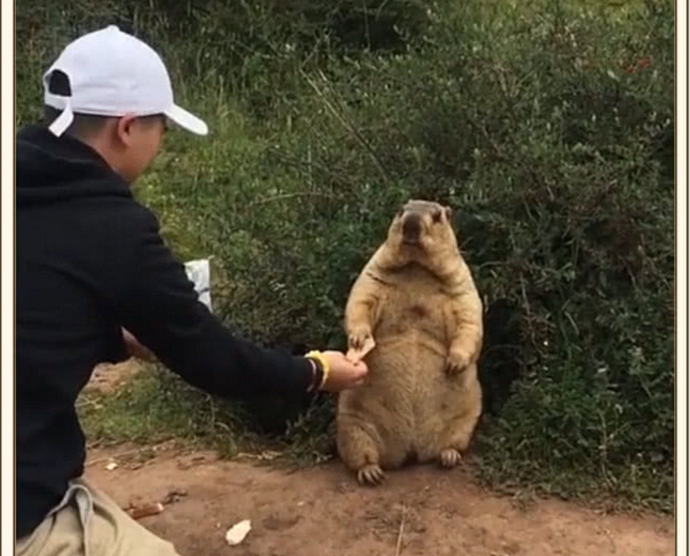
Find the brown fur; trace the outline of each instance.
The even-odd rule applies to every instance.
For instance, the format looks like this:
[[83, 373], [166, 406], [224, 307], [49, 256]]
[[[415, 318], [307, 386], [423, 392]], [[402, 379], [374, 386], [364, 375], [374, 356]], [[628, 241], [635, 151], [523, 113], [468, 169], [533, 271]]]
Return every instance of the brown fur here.
[[420, 462], [437, 461], [448, 468], [456, 465], [467, 448], [481, 412], [481, 390], [477, 375], [477, 361], [482, 341], [482, 304], [469, 269], [462, 258], [450, 221], [450, 209], [427, 201], [409, 201], [394, 218], [385, 241], [369, 261], [354, 284], [346, 306], [345, 322], [351, 353], [362, 352], [370, 371], [363, 386], [339, 394], [337, 421], [337, 445], [340, 456], [362, 483], [376, 484], [383, 479], [383, 469], [395, 469], [413, 458]]

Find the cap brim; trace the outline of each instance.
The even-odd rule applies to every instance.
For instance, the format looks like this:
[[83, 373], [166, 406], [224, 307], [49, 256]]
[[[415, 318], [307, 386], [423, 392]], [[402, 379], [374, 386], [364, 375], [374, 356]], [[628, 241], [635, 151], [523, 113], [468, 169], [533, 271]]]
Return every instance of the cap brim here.
[[200, 135], [208, 135], [208, 127], [205, 122], [177, 105], [173, 105], [173, 107], [165, 111], [165, 115], [178, 125], [193, 133]]

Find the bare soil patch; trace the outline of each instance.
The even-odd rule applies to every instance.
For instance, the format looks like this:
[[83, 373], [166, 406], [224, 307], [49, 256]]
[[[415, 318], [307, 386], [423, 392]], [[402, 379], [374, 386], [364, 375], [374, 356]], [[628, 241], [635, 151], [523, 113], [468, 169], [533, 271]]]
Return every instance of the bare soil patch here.
[[[86, 474], [125, 508], [150, 503], [163, 502], [164, 512], [140, 520], [143, 525], [174, 543], [181, 555], [291, 556], [295, 554], [329, 556], [405, 555], [532, 556], [568, 555], [573, 556], [669, 556], [674, 554], [674, 519], [654, 516], [605, 515], [576, 505], [555, 500], [541, 500], [525, 506], [483, 490], [461, 469], [446, 471], [432, 467], [414, 467], [390, 474], [386, 483], [377, 489], [359, 487], [339, 461], [293, 472], [260, 466], [250, 461], [220, 461], [212, 452], [182, 452], [168, 445], [151, 449], [123, 446], [91, 450]], [[242, 544], [232, 547], [225, 544], [225, 530], [243, 519], [251, 519], [252, 529]]]

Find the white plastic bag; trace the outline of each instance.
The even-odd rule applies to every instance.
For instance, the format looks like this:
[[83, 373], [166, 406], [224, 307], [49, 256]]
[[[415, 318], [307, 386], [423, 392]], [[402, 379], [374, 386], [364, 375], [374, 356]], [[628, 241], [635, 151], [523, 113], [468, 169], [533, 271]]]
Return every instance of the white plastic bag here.
[[188, 278], [194, 283], [194, 287], [200, 300], [212, 312], [212, 307], [210, 289], [211, 291], [210, 268], [210, 261], [208, 258], [185, 262], [185, 268]]

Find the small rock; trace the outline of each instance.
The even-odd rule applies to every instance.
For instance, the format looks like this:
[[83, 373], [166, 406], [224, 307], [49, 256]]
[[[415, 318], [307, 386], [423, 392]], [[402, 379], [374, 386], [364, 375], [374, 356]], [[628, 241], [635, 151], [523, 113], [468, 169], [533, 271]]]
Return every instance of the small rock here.
[[227, 543], [231, 546], [235, 546], [239, 544], [244, 540], [251, 529], [251, 520], [244, 520], [231, 527], [226, 533], [225, 539]]
[[162, 503], [166, 505], [174, 503], [179, 501], [183, 497], [187, 496], [187, 491], [183, 489], [171, 489], [168, 493], [164, 499], [163, 499]]

